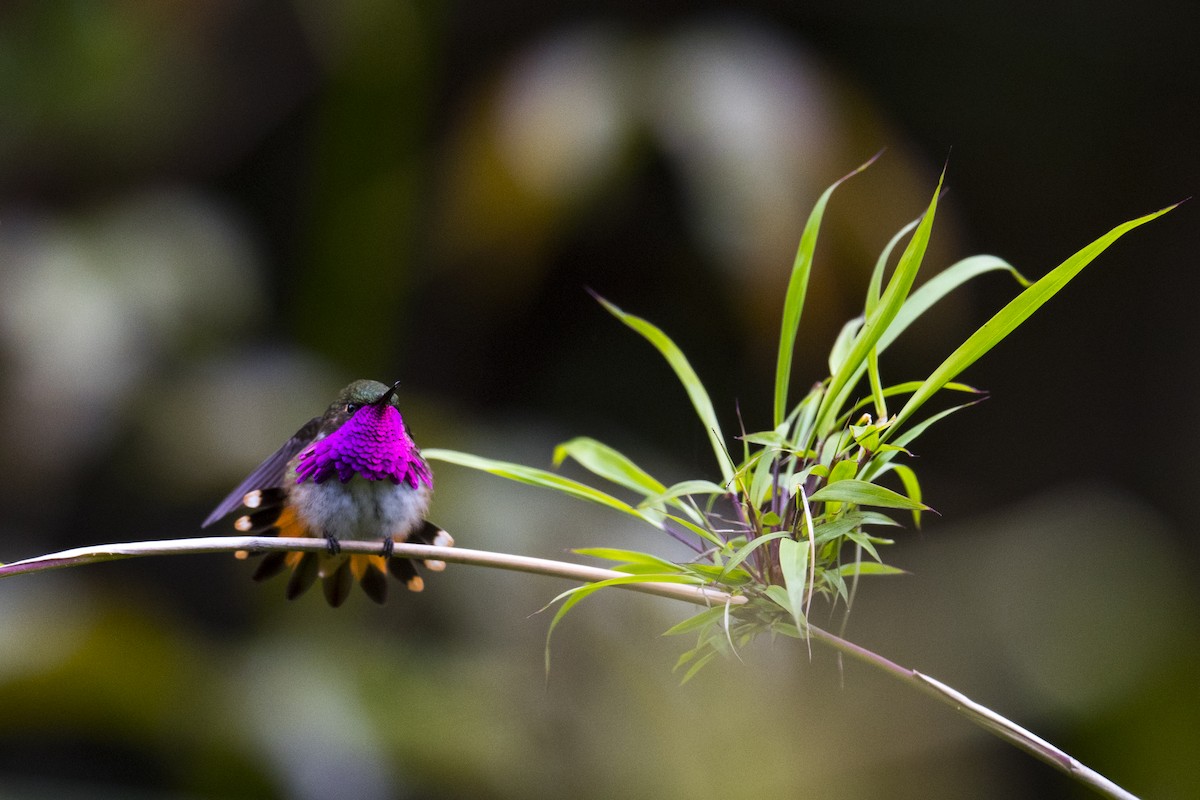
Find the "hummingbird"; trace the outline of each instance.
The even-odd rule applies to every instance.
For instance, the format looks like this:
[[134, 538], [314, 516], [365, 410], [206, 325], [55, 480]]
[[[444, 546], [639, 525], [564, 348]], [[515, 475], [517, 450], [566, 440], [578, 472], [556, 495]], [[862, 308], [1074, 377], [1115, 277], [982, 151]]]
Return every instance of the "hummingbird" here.
[[[336, 608], [346, 601], [355, 579], [374, 602], [385, 603], [388, 587], [386, 576], [389, 572], [413, 591], [422, 591], [424, 583], [411, 559], [390, 557], [396, 540], [452, 547], [453, 537], [425, 519], [433, 488], [433, 475], [405, 427], [395, 396], [399, 383], [390, 386], [371, 380], [357, 380], [342, 390], [322, 416], [312, 418], [260, 465], [212, 511], [201, 527], [208, 527], [236, 510], [242, 512], [233, 525], [239, 532], [287, 537], [323, 537], [327, 543], [326, 553], [278, 552], [265, 553], [252, 578], [262, 581], [290, 568], [286, 597], [296, 599], [320, 577], [327, 602]], [[381, 555], [341, 554], [340, 540], [377, 540], [383, 543]], [[419, 560], [428, 570], [439, 571], [446, 566], [443, 561]], [[251, 555], [241, 550], [240, 559]]]

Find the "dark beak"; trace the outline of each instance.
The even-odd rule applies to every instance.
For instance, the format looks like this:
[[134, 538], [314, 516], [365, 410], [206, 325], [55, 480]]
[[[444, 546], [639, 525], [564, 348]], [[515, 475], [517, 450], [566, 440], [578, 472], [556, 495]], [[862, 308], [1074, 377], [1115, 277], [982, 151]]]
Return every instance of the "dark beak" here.
[[382, 395], [371, 405], [381, 406], [388, 404], [390, 400], [395, 394], [401, 382], [397, 381]]

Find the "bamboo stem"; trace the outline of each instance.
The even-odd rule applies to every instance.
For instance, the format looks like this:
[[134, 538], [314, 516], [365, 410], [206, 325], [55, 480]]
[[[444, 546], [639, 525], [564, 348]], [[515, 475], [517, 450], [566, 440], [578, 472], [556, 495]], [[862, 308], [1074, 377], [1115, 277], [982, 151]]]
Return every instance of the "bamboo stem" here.
[[[937, 680], [918, 671], [901, 666], [873, 652], [810, 624], [807, 632], [814, 639], [871, 666], [944, 703], [984, 729], [1105, 796], [1122, 800], [1138, 800], [1135, 796], [1040, 737]], [[137, 557], [252, 551], [324, 551], [328, 545], [323, 539], [264, 537], [206, 537], [185, 539], [110, 544], [77, 548], [0, 565], [0, 578], [56, 569]], [[478, 550], [405, 543], [394, 544], [393, 556], [442, 561], [530, 573], [587, 583], [630, 577], [628, 573], [566, 562]], [[615, 587], [706, 606], [745, 604], [748, 598], [706, 587], [683, 584], [646, 582], [619, 584]], [[341, 541], [342, 552], [377, 555], [382, 551], [380, 542]]]

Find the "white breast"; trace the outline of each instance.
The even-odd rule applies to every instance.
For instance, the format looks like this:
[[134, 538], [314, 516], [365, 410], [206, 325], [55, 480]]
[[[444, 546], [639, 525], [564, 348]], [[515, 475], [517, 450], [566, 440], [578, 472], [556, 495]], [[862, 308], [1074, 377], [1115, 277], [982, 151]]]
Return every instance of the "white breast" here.
[[321, 484], [308, 481], [289, 485], [289, 496], [297, 514], [313, 534], [343, 540], [380, 540], [389, 535], [401, 542], [424, 520], [431, 493], [425, 485], [415, 490], [405, 483], [397, 485], [387, 481], [369, 481], [357, 476], [344, 485], [334, 477]]

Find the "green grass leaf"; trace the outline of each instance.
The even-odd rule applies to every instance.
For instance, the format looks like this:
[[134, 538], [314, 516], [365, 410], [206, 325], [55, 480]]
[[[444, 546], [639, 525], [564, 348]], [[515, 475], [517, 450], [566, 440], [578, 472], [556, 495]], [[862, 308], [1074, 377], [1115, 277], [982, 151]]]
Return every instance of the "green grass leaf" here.
[[897, 415], [897, 424], [893, 430], [909, 418], [938, 391], [1008, 335], [1043, 305], [1098, 256], [1124, 234], [1174, 209], [1174, 205], [1167, 208], [1121, 224], [1080, 250], [1023, 291], [975, 332], [947, 358], [923, 383]]
[[[897, 527], [901, 527], [900, 523], [881, 512], [869, 510], [863, 510], [855, 513], [861, 513], [863, 516], [863, 525]], [[877, 539], [878, 543], [888, 544], [892, 544], [891, 540]]]
[[[882, 390], [885, 397], [889, 397], [899, 394], [911, 394], [920, 388], [922, 381], [911, 381], [886, 387]], [[839, 427], [844, 427], [855, 414], [872, 402], [872, 398], [864, 398], [851, 407], [839, 420]], [[949, 391], [954, 391], [986, 396], [985, 393], [974, 387], [962, 383], [950, 382], [942, 388]]]
[[775, 450], [771, 448], [766, 448], [758, 454], [757, 461], [754, 466], [752, 478], [748, 491], [751, 506], [756, 509], [761, 508], [766, 500], [775, 483], [774, 479], [777, 462], [774, 456]]
[[740, 586], [753, 579], [744, 569], [735, 569], [726, 573], [723, 567], [715, 564], [708, 564], [700, 562], [693, 562], [679, 565], [689, 573], [695, 576], [703, 583], [720, 582], [727, 587]]
[[[904, 302], [898, 313], [881, 336], [874, 349], [868, 353], [866, 361], [860, 364], [846, 382], [840, 402], [835, 404], [835, 409], [843, 406], [848, 395], [859, 382], [865, 369], [869, 372], [871, 396], [856, 403], [855, 410], [873, 401], [878, 418], [886, 416], [886, 406], [883, 399], [895, 393], [895, 387], [881, 390], [877, 359], [910, 325], [931, 307], [955, 289], [972, 279], [993, 271], [1008, 271], [1021, 286], [1029, 286], [1030, 282], [1008, 263], [994, 256], [980, 255], [964, 259], [947, 268], [912, 293]], [[953, 387], [957, 390], [976, 391], [970, 387], [952, 383], [943, 388]], [[915, 392], [922, 382], [912, 382], [910, 392]], [[896, 242], [894, 238], [889, 248]]]
[[864, 316], [857, 316], [844, 323], [838, 334], [828, 356], [828, 366], [830, 375], [835, 375], [849, 357], [857, 336], [861, 330], [865, 320]]
[[883, 279], [890, 256], [900, 241], [909, 234], [920, 224], [922, 217], [918, 217], [903, 227], [891, 238], [878, 257], [868, 285], [863, 317], [870, 315], [877, 305], [882, 293]]
[[723, 482], [728, 485], [733, 479], [734, 467], [726, 449], [724, 439], [710, 398], [703, 384], [680, 349], [663, 331], [646, 320], [624, 311], [605, 299], [596, 295], [597, 300], [615, 317], [648, 340], [662, 355], [674, 371], [687, 393], [700, 420], [705, 427], [720, 469]]
[[787, 445], [786, 431], [763, 431], [754, 433], [745, 434], [739, 437], [744, 442], [748, 444], [755, 444], [782, 449]]
[[648, 553], [615, 548], [594, 547], [596, 548], [578, 548], [573, 550], [574, 553], [624, 564], [650, 567], [667, 572], [681, 572], [683, 568], [674, 563]]
[[867, 561], [863, 562], [842, 564], [837, 570], [837, 574], [841, 576], [870, 575], [890, 575], [907, 574], [906, 570], [876, 562]]
[[429, 460], [440, 461], [479, 470], [514, 481], [553, 490], [572, 497], [612, 508], [634, 516], [661, 529], [661, 523], [653, 516], [599, 490], [549, 471], [447, 449], [429, 448], [422, 450], [422, 455]]
[[883, 562], [874, 545], [873, 537], [861, 531], [853, 531], [847, 534], [847, 540], [855, 544], [860, 548], [865, 551], [877, 562]]
[[818, 432], [830, 430], [845, 403], [847, 395], [853, 390], [856, 376], [861, 375], [870, 350], [874, 349], [893, 321], [907, 298], [924, 256], [930, 236], [944, 177], [944, 171], [927, 209], [900, 258], [893, 274], [878, 302], [868, 316], [850, 351], [833, 376], [817, 417]]
[[854, 478], [859, 466], [856, 461], [849, 459], [844, 459], [836, 463], [830, 472], [828, 478], [828, 484], [833, 484]]
[[815, 526], [814, 531], [816, 544], [818, 547], [837, 538], [842, 537], [868, 523], [869, 519], [865, 513], [860, 511], [852, 511], [844, 514], [832, 521], [823, 523]]
[[818, 235], [824, 212], [833, 191], [845, 181], [864, 170], [877, 159], [877, 155], [827, 188], [818, 199], [803, 230], [794, 261], [786, 292], [782, 320], [776, 371], [773, 418], [773, 427], [778, 427], [785, 419], [789, 384], [796, 339], [804, 305]]
[[680, 622], [663, 632], [662, 636], [675, 636], [701, 629], [724, 619], [726, 609], [724, 605], [706, 609]]
[[690, 575], [674, 573], [676, 574], [640, 574], [608, 579], [578, 586], [561, 593], [548, 603], [542, 610], [548, 608], [561, 600], [562, 604], [551, 621], [547, 631], [544, 654], [545, 668], [548, 675], [550, 669], [551, 641], [552, 634], [560, 622], [575, 605], [600, 590], [614, 586], [636, 583], [663, 583], [700, 584], [702, 581]]
[[[888, 243], [878, 258], [868, 285], [866, 301], [864, 305], [864, 313], [861, 319], [865, 319], [873, 313], [881, 298], [883, 279], [891, 253], [902, 238], [919, 225], [922, 219], [918, 218], [902, 228]], [[878, 361], [879, 355], [883, 348], [878, 344], [867, 353], [866, 363], [871, 393], [871, 400], [874, 404], [876, 417], [883, 420], [887, 417], [886, 395], [883, 390]], [[860, 368], [849, 381], [849, 385], [856, 384], [861, 373]], [[836, 374], [836, 369], [831, 369], [831, 375]], [[892, 329], [895, 325], [889, 325], [888, 330]]]
[[785, 587], [773, 584], [763, 589], [763, 593], [770, 599], [790, 614], [794, 613], [789, 595]]
[[707, 542], [715, 547], [720, 548], [724, 546], [724, 540], [712, 531], [693, 522], [677, 515], [668, 514], [666, 518], [683, 527], [695, 535], [700, 539]]
[[638, 466], [630, 459], [615, 449], [592, 438], [586, 437], [577, 437], [556, 447], [553, 456], [553, 464], [558, 468], [568, 456], [572, 458], [588, 470], [605, 479], [644, 495], [653, 495], [665, 493], [666, 487]]
[[872, 506], [913, 510], [932, 510], [925, 505], [887, 488], [861, 480], [848, 479], [829, 484], [809, 497], [810, 502], [841, 502]]
[[686, 480], [673, 485], [665, 489], [661, 493], [648, 496], [638, 504], [639, 508], [659, 507], [666, 503], [677, 500], [682, 497], [697, 495], [722, 495], [727, 493], [726, 489], [710, 481], [702, 480]]
[[790, 538], [779, 541], [779, 561], [791, 613], [798, 629], [805, 630], [804, 610], [809, 568], [809, 558], [810, 548], [808, 543], [800, 542]]
[[[919, 481], [914, 470], [906, 465], [897, 464], [893, 466], [893, 470], [900, 478], [908, 497], [913, 501], [919, 503], [923, 500]], [[921, 524], [921, 509], [913, 509], [912, 514], [915, 527], [919, 529]]]
[[723, 581], [725, 577], [741, 564], [755, 550], [771, 541], [790, 537], [790, 531], [778, 531], [755, 538], [738, 549], [724, 566], [722, 574], [718, 577], [718, 581]]
[[681, 680], [681, 685], [685, 684], [691, 680], [697, 673], [720, 653], [714, 649], [697, 659], [687, 671]]
[[934, 276], [911, 294], [888, 329], [880, 338], [878, 348], [881, 353], [905, 330], [931, 307], [950, 293], [970, 280], [995, 271], [1008, 271], [1021, 287], [1028, 287], [1031, 283], [1013, 267], [998, 257], [987, 255], [977, 255], [961, 260]]

